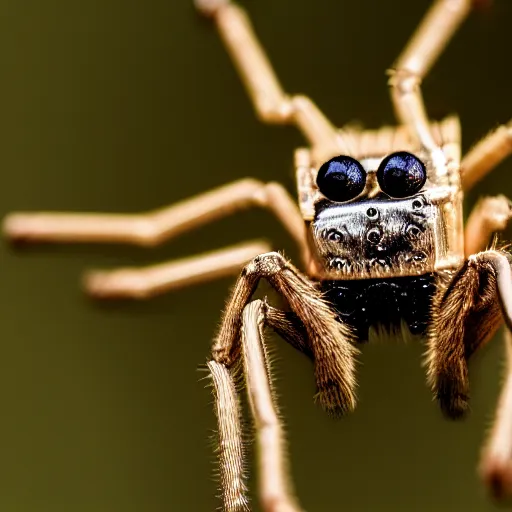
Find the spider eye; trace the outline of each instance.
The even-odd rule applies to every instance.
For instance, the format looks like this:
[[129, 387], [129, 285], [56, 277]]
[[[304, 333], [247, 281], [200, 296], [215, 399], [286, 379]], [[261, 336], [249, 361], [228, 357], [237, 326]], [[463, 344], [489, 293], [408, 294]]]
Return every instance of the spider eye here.
[[408, 197], [418, 192], [423, 186], [426, 180], [426, 170], [425, 166], [418, 158], [411, 154], [406, 152], [399, 152], [388, 156], [382, 161], [377, 172], [377, 179], [382, 191], [392, 197], [399, 198]]
[[321, 193], [330, 200], [338, 202], [344, 202], [356, 197], [364, 190], [366, 182], [366, 173], [361, 164], [356, 160], [347, 156], [338, 156], [323, 164], [318, 171], [317, 180], [318, 187]]

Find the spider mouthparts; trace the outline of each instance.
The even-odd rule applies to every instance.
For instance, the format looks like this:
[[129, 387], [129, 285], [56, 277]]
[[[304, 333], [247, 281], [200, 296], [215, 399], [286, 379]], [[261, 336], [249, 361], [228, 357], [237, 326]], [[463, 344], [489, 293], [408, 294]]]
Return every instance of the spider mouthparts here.
[[329, 264], [330, 268], [335, 270], [342, 271], [349, 271], [351, 267], [351, 266], [349, 262], [346, 258], [337, 257], [335, 257], [330, 259]]

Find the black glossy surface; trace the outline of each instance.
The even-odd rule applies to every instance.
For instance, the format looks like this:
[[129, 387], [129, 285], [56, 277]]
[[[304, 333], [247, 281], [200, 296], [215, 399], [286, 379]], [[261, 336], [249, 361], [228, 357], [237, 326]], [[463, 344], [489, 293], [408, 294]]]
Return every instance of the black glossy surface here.
[[339, 319], [349, 324], [355, 328], [360, 341], [367, 340], [369, 327], [378, 325], [399, 327], [401, 319], [405, 320], [412, 334], [424, 334], [429, 320], [430, 305], [435, 289], [435, 275], [431, 275], [385, 279], [360, 280], [352, 281], [326, 281], [321, 284], [327, 296], [339, 314]]
[[360, 163], [356, 160], [348, 156], [339, 156], [333, 158], [321, 166], [317, 175], [317, 184], [322, 194], [332, 201], [341, 202], [347, 201], [356, 197], [363, 191], [366, 181], [366, 172]]
[[390, 155], [382, 161], [377, 172], [377, 178], [381, 189], [387, 194], [392, 197], [397, 198], [409, 197], [419, 192], [425, 183], [427, 176], [425, 166], [415, 155], [407, 152], [398, 152]]

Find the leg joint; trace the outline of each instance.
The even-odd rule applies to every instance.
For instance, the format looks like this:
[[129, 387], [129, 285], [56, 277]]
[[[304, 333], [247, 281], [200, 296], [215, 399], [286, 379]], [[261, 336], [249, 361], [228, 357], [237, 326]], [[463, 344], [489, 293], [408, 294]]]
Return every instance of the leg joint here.
[[388, 71], [390, 77], [388, 80], [388, 85], [401, 96], [416, 92], [421, 84], [422, 78], [417, 74], [404, 68], [399, 69], [395, 69]]
[[271, 124], [272, 123], [281, 124], [289, 122], [292, 118], [294, 111], [294, 106], [291, 100], [286, 96], [282, 97], [276, 102], [265, 101], [261, 100], [257, 102], [257, 116], [260, 121]]
[[244, 267], [242, 271], [242, 276], [247, 277], [253, 275], [257, 275], [261, 277], [272, 275], [281, 271], [286, 267], [287, 263], [284, 257], [279, 253], [274, 251], [259, 255]]

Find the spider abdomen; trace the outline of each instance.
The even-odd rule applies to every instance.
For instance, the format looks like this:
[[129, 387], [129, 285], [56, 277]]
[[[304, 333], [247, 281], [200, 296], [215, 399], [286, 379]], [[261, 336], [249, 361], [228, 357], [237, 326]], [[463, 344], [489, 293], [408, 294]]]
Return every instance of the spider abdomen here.
[[322, 282], [322, 287], [327, 297], [337, 312], [339, 319], [355, 328], [359, 340], [364, 341], [368, 339], [369, 328], [378, 324], [389, 327], [399, 326], [402, 320], [406, 322], [412, 334], [424, 334], [430, 318], [431, 303], [435, 290], [435, 274], [431, 273], [420, 276], [412, 276], [384, 279], [348, 280], [331, 280]]

